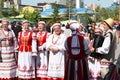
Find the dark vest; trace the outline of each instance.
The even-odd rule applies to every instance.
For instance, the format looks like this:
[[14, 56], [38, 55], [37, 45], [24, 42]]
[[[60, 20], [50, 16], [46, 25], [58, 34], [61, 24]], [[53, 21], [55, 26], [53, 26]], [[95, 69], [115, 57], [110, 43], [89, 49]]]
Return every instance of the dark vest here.
[[114, 61], [115, 53], [115, 39], [116, 41], [115, 37], [115, 33], [113, 32], [107, 32], [110, 34], [111, 42], [110, 49], [108, 53], [109, 54], [105, 54], [101, 56], [101, 61], [108, 62], [113, 62]]
[[101, 56], [102, 54], [96, 52], [96, 48], [101, 47], [103, 43], [104, 39], [104, 36], [97, 34], [94, 35], [93, 48], [95, 48], [94, 52], [93, 53], [92, 52], [90, 56], [97, 58], [101, 58]]

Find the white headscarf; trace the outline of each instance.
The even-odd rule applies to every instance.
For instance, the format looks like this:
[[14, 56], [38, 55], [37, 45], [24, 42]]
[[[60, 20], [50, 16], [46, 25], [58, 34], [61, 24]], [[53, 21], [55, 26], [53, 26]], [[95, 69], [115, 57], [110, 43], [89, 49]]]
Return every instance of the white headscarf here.
[[[76, 20], [72, 20], [69, 22], [70, 28], [73, 32], [73, 34], [76, 33], [74, 34], [78, 33], [76, 31], [80, 26], [80, 25]], [[71, 47], [80, 47], [78, 37], [77, 36], [73, 36], [72, 40]], [[80, 51], [79, 49], [78, 49], [74, 49], [73, 51], [72, 49], [72, 54], [76, 55], [81, 52]]]
[[60, 26], [61, 28], [61, 23], [55, 23], [51, 26], [50, 30], [51, 28], [51, 34], [55, 26]]
[[80, 25], [76, 20], [72, 20], [69, 22], [70, 28], [71, 30], [75, 30], [79, 28], [80, 26]]

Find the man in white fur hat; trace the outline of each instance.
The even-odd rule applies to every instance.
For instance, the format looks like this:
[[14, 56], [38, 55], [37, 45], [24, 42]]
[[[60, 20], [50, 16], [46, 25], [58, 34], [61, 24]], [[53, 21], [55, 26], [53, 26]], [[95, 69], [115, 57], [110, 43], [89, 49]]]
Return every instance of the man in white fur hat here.
[[[105, 33], [104, 38], [105, 36], [102, 46], [97, 48], [96, 51], [98, 53], [102, 54], [100, 61], [101, 63], [101, 74], [103, 79], [104, 77], [104, 80], [110, 80], [110, 76], [111, 78], [112, 74], [111, 77], [109, 74], [109, 77], [105, 77], [109, 70], [110, 65], [113, 63], [115, 54], [114, 51], [115, 51], [115, 47], [114, 44], [115, 44], [113, 40], [115, 40], [114, 37], [114, 35], [112, 29], [114, 21], [112, 18], [109, 18], [103, 21], [103, 27], [105, 31]], [[91, 52], [95, 51], [94, 50], [93, 46], [91, 49], [90, 47]], [[111, 79], [112, 80], [118, 80], [116, 79]]]
[[88, 66], [87, 61], [87, 57], [90, 52], [89, 53], [88, 40], [82, 36], [79, 35], [78, 29], [80, 25], [77, 21], [73, 20], [74, 21], [70, 21], [69, 26], [70, 24], [70, 28], [72, 31], [72, 36], [68, 37], [65, 44], [66, 51], [67, 49], [68, 58], [65, 70], [65, 76], [64, 80], [89, 80], [88, 68], [87, 64]]

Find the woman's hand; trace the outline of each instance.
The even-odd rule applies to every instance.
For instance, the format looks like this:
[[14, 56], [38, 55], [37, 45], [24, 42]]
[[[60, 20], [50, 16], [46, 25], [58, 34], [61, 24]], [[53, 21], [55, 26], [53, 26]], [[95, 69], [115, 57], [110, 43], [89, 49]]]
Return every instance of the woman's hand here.
[[90, 51], [91, 53], [94, 52], [93, 43], [93, 41], [90, 41], [89, 46]]
[[49, 47], [49, 50], [53, 52], [54, 53], [58, 52], [59, 50], [59, 48], [55, 47]]
[[94, 52], [94, 48], [92, 48], [94, 47], [90, 48], [90, 52], [93, 53]]
[[53, 48], [53, 52], [58, 52], [60, 50], [57, 48]]

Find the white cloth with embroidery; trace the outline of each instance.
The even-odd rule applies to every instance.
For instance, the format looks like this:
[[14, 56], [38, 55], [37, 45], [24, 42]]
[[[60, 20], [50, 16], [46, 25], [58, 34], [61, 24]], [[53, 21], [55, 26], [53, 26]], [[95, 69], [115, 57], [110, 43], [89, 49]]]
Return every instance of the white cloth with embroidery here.
[[[90, 56], [88, 62], [89, 66], [90, 76], [90, 80], [91, 80], [95, 79], [93, 80], [97, 79], [96, 80], [99, 78], [99, 80], [101, 80], [102, 78], [101, 77], [101, 68], [100, 61], [97, 60], [91, 57]], [[100, 78], [101, 78], [101, 79], [100, 79]]]
[[[42, 45], [37, 47], [41, 50], [38, 52], [37, 61], [37, 77], [46, 78], [47, 78], [47, 74], [48, 70], [47, 72], [48, 68], [48, 54], [46, 50], [44, 50], [46, 47], [46, 42], [42, 44], [44, 45]], [[44, 30], [40, 36], [40, 32], [37, 33], [37, 38], [41, 38], [40, 37], [44, 38], [44, 36], [46, 33]], [[47, 39], [50, 34], [50, 33], [47, 32], [46, 39]], [[43, 39], [42, 38], [42, 40], [43, 40]]]
[[[36, 34], [34, 33], [32, 33], [32, 51], [30, 52], [31, 51], [27, 52], [26, 51], [20, 52], [19, 50], [18, 57], [18, 77], [24, 79], [36, 78], [35, 77], [35, 62], [33, 57], [32, 56], [33, 53], [31, 52], [37, 52], [37, 47], [36, 49], [37, 45], [36, 47], [36, 41], [37, 40], [33, 39]], [[19, 39], [20, 36], [20, 32], [18, 37]], [[30, 32], [27, 34], [30, 35]], [[23, 33], [22, 34], [23, 36]]]
[[4, 30], [1, 29], [0, 32], [0, 36], [1, 34], [0, 39], [0, 45], [1, 43], [0, 48], [0, 80], [4, 78], [4, 79], [15, 78], [16, 76], [17, 65], [16, 62], [15, 58], [14, 53], [18, 47], [17, 41], [13, 32], [9, 30], [4, 31]]
[[[49, 36], [46, 43], [46, 48], [48, 49], [49, 46], [58, 47], [59, 49], [59, 51], [55, 53], [51, 51], [50, 50], [49, 58], [49, 62], [48, 67], [49, 65], [48, 70], [48, 77], [51, 77], [64, 78], [64, 74], [65, 68], [64, 70], [65, 63], [65, 59], [64, 61], [65, 56], [64, 49], [65, 51], [64, 45], [65, 39], [66, 41], [66, 36], [64, 34], [60, 34], [60, 36], [59, 37], [55, 37], [53, 33], [52, 35]], [[54, 43], [56, 44], [53, 44]]]

